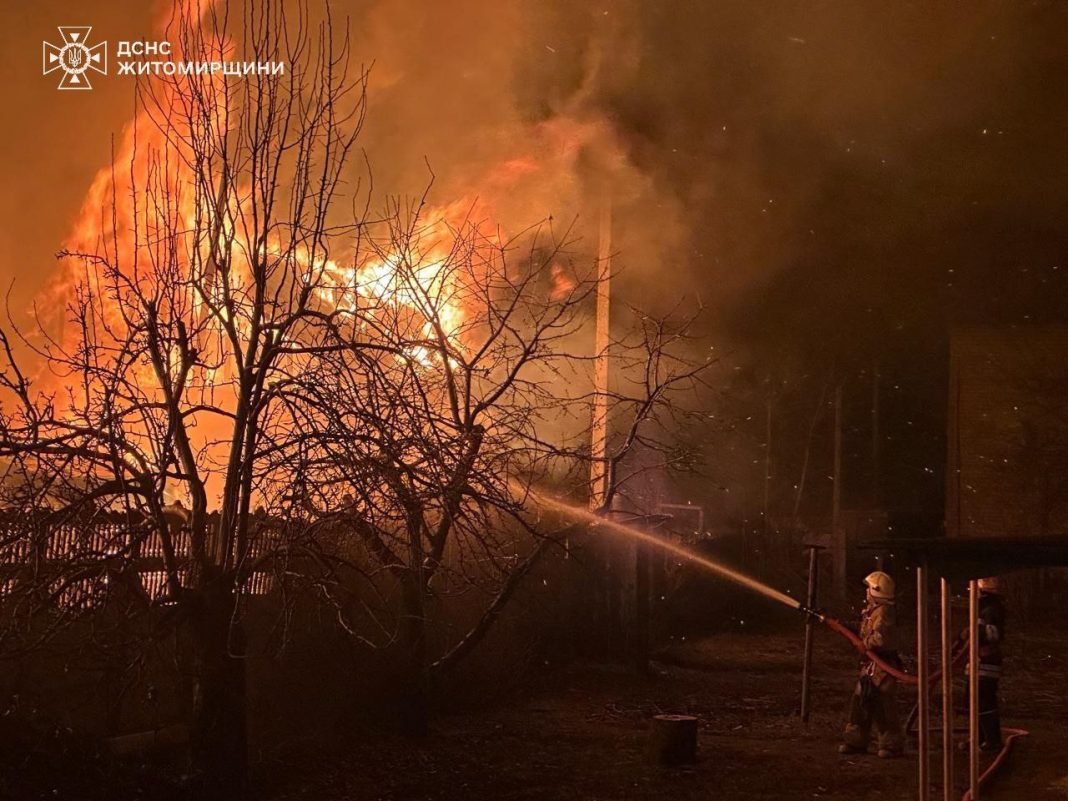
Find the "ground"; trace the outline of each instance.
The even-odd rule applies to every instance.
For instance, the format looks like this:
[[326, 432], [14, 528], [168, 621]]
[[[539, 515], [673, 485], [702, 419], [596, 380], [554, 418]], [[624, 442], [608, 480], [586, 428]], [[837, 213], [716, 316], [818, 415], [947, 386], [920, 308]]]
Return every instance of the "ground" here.
[[[797, 631], [774, 634], [724, 634], [678, 643], [662, 652], [652, 677], [642, 678], [623, 668], [579, 662], [552, 672], [528, 696], [484, 710], [446, 715], [437, 719], [432, 736], [421, 742], [375, 734], [317, 751], [316, 757], [262, 765], [260, 784], [264, 796], [274, 801], [364, 801], [477, 801], [493, 799], [688, 800], [824, 799], [828, 801], [916, 798], [917, 759], [914, 739], [906, 757], [880, 761], [874, 756], [841, 757], [835, 751], [857, 663], [848, 647], [833, 634], [822, 630], [816, 644], [813, 716], [806, 726], [798, 718], [800, 639]], [[1068, 745], [1060, 724], [1068, 710], [1068, 631], [1016, 632], [1002, 695], [1006, 724], [1031, 730], [983, 798], [1042, 801], [1068, 798]], [[692, 769], [664, 769], [648, 765], [643, 755], [649, 717], [660, 712], [691, 713], [700, 719], [700, 760]], [[941, 761], [938, 753], [931, 755], [932, 798], [941, 798]], [[903, 716], [914, 701], [913, 692], [903, 692], [899, 700]], [[964, 785], [966, 757], [958, 758], [958, 786]]]

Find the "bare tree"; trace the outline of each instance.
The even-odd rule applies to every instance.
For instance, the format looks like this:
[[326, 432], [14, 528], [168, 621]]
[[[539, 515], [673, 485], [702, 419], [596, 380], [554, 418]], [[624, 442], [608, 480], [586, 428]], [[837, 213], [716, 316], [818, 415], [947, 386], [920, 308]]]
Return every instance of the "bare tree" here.
[[[119, 147], [96, 214], [63, 256], [71, 266], [63, 333], [2, 331], [0, 458], [6, 460], [0, 503], [23, 522], [6, 526], [3, 545], [36, 556], [8, 581], [19, 617], [43, 637], [91, 605], [63, 602], [74, 594], [127, 598], [131, 609], [164, 611], [164, 622], [188, 636], [193, 752], [206, 797], [239, 796], [246, 775], [245, 638], [240, 613], [242, 595], [272, 569], [286, 591], [316, 598], [335, 611], [339, 625], [370, 646], [399, 642], [405, 657], [409, 728], [425, 727], [428, 675], [456, 663], [478, 643], [543, 551], [577, 523], [541, 511], [535, 495], [555, 486], [584, 504], [589, 473], [590, 349], [585, 332], [597, 265], [561, 281], [560, 262], [575, 239], [547, 223], [506, 239], [477, 206], [439, 210], [392, 201], [375, 217], [346, 168], [363, 119], [366, 72], [351, 68], [347, 46], [335, 41], [329, 17], [317, 25], [291, 4], [268, 1], [231, 20], [223, 9], [176, 16], [168, 33], [188, 60], [284, 62], [285, 72], [256, 71], [236, 81], [217, 74], [179, 74], [140, 86], [138, 116]], [[687, 327], [637, 314], [629, 335], [614, 344], [620, 377], [611, 394], [619, 425], [608, 459], [613, 477], [607, 503], [628, 477], [625, 460], [638, 449], [663, 455], [656, 467], [690, 465], [672, 430], [687, 413], [674, 399], [699, 385], [706, 362], [688, 361]], [[489, 598], [470, 631], [434, 651], [428, 642], [428, 603], [475, 587]], [[17, 357], [12, 337], [20, 339], [56, 378], [34, 379]]]
[[[395, 205], [383, 216], [391, 222], [381, 240], [367, 241], [368, 260], [331, 299], [353, 310], [353, 318], [339, 335], [347, 344], [304, 376], [303, 391], [323, 414], [314, 426], [316, 439], [302, 469], [312, 509], [335, 510], [334, 523], [351, 527], [367, 574], [383, 575], [399, 587], [399, 627], [381, 627], [403, 644], [408, 692], [405, 723], [414, 732], [425, 729], [428, 678], [456, 663], [478, 643], [546, 548], [585, 527], [585, 520], [544, 521], [537, 494], [555, 485], [585, 505], [588, 475], [592, 390], [589, 327], [590, 302], [601, 276], [593, 263], [559, 286], [560, 262], [573, 243], [569, 229], [558, 234], [548, 222], [505, 240], [473, 211], [453, 221], [420, 204], [403, 210]], [[618, 371], [611, 397], [618, 428], [608, 459], [611, 479], [605, 510], [620, 486], [635, 478], [624, 469], [628, 455], [639, 449], [665, 456], [660, 462], [647, 460], [644, 469], [689, 468], [689, 452], [672, 436], [685, 413], [677, 397], [698, 387], [709, 361], [690, 361], [689, 320], [673, 324], [636, 312], [627, 336], [613, 344]], [[477, 588], [489, 599], [471, 629], [433, 655], [428, 648], [428, 602]], [[336, 574], [334, 586], [344, 593], [344, 582]]]
[[[206, 783], [205, 794], [234, 798], [244, 782], [246, 757], [243, 641], [234, 613], [241, 590], [268, 554], [254, 547], [254, 499], [276, 494], [289, 480], [277, 471], [286, 461], [263, 453], [298, 448], [300, 433], [284, 429], [275, 410], [287, 403], [287, 376], [328, 348], [336, 309], [324, 309], [317, 297], [323, 265], [338, 250], [347, 250], [360, 216], [337, 222], [346, 164], [362, 122], [366, 74], [351, 67], [346, 43], [336, 41], [329, 17], [314, 25], [303, 7], [270, 1], [246, 6], [233, 20], [227, 7], [183, 7], [166, 31], [184, 60], [284, 65], [281, 71], [258, 69], [237, 79], [218, 72], [176, 74], [139, 85], [137, 115], [114, 161], [97, 217], [62, 257], [73, 263], [63, 333], [22, 337], [56, 379], [34, 382], [15, 357], [9, 331], [2, 335], [6, 358], [0, 381], [6, 393], [0, 424], [0, 455], [8, 461], [3, 506], [42, 524], [26, 529], [29, 551], [50, 556], [19, 577], [17, 590], [49, 603], [76, 586], [105, 579], [116, 563], [141, 557], [150, 540], [158, 545], [164, 592], [156, 599], [142, 586], [144, 600], [170, 604], [192, 640], [192, 728], [195, 761]], [[103, 512], [118, 514], [128, 523], [111, 542], [95, 543], [92, 524]], [[80, 520], [66, 544], [54, 539]]]

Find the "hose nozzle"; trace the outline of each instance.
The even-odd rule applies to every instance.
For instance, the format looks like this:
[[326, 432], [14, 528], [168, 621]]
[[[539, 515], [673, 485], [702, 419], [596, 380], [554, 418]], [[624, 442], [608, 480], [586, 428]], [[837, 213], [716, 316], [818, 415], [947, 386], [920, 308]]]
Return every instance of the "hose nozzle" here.
[[821, 623], [826, 620], [826, 616], [824, 612], [812, 609], [801, 604], [798, 608], [801, 613], [815, 618]]

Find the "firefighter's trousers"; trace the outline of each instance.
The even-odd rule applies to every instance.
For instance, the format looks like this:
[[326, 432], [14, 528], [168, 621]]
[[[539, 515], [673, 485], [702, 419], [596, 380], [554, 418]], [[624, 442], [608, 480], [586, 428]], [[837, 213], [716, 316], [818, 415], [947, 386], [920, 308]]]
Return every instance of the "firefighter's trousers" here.
[[978, 685], [978, 703], [979, 713], [978, 720], [980, 745], [985, 748], [998, 748], [1002, 743], [998, 697], [998, 691], [999, 679], [985, 676], [980, 673]]
[[850, 703], [849, 719], [844, 731], [843, 740], [846, 745], [859, 750], [866, 749], [873, 734], [877, 736], [878, 749], [899, 753], [903, 750], [903, 734], [896, 706], [896, 682], [891, 676], [883, 676], [882, 681], [877, 683], [868, 675], [862, 675], [855, 688]]

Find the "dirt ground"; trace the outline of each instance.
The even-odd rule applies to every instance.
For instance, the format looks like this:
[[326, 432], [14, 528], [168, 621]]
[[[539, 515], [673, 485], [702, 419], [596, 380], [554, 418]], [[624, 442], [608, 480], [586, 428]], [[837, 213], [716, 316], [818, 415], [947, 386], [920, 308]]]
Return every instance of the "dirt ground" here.
[[[882, 761], [873, 756], [838, 756], [836, 746], [857, 663], [848, 647], [830, 632], [819, 632], [813, 693], [815, 710], [807, 727], [798, 718], [800, 640], [797, 632], [776, 635], [724, 634], [681, 643], [663, 652], [652, 677], [642, 679], [622, 668], [579, 663], [547, 674], [528, 696], [475, 713], [452, 714], [437, 719], [432, 737], [420, 742], [380, 734], [359, 738], [293, 761], [261, 765], [261, 792], [272, 801], [414, 800], [583, 799], [606, 801], [618, 799], [828, 799], [916, 799], [917, 758], [913, 739], [906, 757]], [[1004, 724], [1028, 729], [1032, 735], [1019, 743], [1004, 771], [981, 798], [1041, 801], [1068, 798], [1068, 743], [1062, 723], [1068, 710], [1068, 631], [1015, 631], [1002, 696]], [[642, 757], [650, 716], [666, 712], [695, 714], [700, 720], [700, 759], [693, 769], [663, 769], [649, 765]], [[932, 754], [932, 798], [941, 798], [939, 754]], [[914, 692], [906, 690], [898, 698], [903, 716], [914, 701]], [[966, 756], [957, 759], [958, 789], [965, 783]]]

